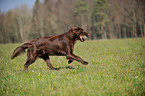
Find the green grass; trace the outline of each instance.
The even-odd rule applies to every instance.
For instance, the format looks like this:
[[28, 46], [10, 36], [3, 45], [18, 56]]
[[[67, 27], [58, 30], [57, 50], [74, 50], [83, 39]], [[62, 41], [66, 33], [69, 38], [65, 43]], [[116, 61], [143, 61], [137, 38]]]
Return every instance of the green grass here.
[[89, 62], [89, 66], [85, 66], [80, 63], [75, 61], [71, 65], [67, 64], [66, 57], [50, 57], [52, 65], [56, 67], [62, 67], [59, 71], [50, 70], [46, 64], [43, 60], [39, 59], [29, 67], [28, 72], [24, 72], [23, 68], [26, 58], [26, 54], [21, 55], [13, 60], [10, 59], [11, 54], [15, 48], [22, 44], [0, 44], [0, 95], [3, 96], [5, 95], [10, 96], [41, 96], [39, 95], [48, 96], [105, 96], [141, 96], [145, 95], [145, 38], [138, 38], [134, 39], [128, 39], [106, 40], [87, 41], [83, 43], [78, 41], [75, 46], [74, 53], [81, 57], [85, 60]]

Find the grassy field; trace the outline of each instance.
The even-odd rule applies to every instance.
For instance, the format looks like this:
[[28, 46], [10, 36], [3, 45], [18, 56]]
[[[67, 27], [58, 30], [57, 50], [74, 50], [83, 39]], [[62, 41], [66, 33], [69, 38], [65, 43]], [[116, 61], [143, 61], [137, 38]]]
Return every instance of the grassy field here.
[[69, 65], [67, 62], [66, 57], [50, 57], [52, 65], [61, 69], [57, 71], [51, 70], [47, 67], [46, 63], [43, 60], [39, 59], [29, 67], [28, 72], [24, 72], [23, 68], [26, 58], [26, 54], [21, 55], [13, 60], [10, 59], [12, 53], [15, 48], [22, 44], [0, 44], [0, 96], [8, 95], [9, 96], [41, 96], [39, 95], [48, 96], [145, 96], [145, 38], [137, 38], [135, 39], [125, 39], [109, 40], [105, 40], [87, 41], [82, 43], [78, 41], [75, 46], [74, 53], [81, 57], [85, 60], [89, 62], [89, 66], [85, 66], [80, 63], [75, 61]]

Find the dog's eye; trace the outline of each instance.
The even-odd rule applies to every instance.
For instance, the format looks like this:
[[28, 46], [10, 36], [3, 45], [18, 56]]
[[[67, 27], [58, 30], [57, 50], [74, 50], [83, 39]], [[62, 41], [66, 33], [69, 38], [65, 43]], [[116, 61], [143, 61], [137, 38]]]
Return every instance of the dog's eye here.
[[77, 31], [81, 30], [79, 29], [81, 28], [77, 28]]

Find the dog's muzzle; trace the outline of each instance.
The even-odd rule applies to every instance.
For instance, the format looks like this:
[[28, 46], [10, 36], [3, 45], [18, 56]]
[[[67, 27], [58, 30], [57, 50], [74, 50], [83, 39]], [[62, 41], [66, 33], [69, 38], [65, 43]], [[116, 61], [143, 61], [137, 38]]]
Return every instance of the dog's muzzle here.
[[80, 36], [81, 43], [82, 42], [84, 42], [87, 38], [87, 36], [83, 35], [85, 36]]

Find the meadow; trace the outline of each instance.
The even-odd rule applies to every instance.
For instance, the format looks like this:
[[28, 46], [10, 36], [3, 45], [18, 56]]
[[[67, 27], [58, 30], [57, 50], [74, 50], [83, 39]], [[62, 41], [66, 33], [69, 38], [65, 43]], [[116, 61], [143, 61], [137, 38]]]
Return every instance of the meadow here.
[[10, 59], [12, 53], [15, 48], [22, 44], [0, 44], [0, 96], [41, 96], [39, 95], [46, 96], [145, 96], [145, 38], [135, 38], [131, 39], [123, 39], [101, 40], [89, 40], [83, 43], [77, 41], [74, 49], [74, 53], [90, 63], [86, 66], [80, 63], [75, 61], [69, 65], [67, 62], [66, 57], [58, 57], [54, 56], [50, 57], [51, 62], [53, 66], [60, 68], [61, 69], [57, 71], [49, 69], [46, 64], [43, 60], [39, 59], [29, 67], [28, 72], [25, 72], [23, 67], [26, 59], [26, 54], [23, 54], [13, 60]]

